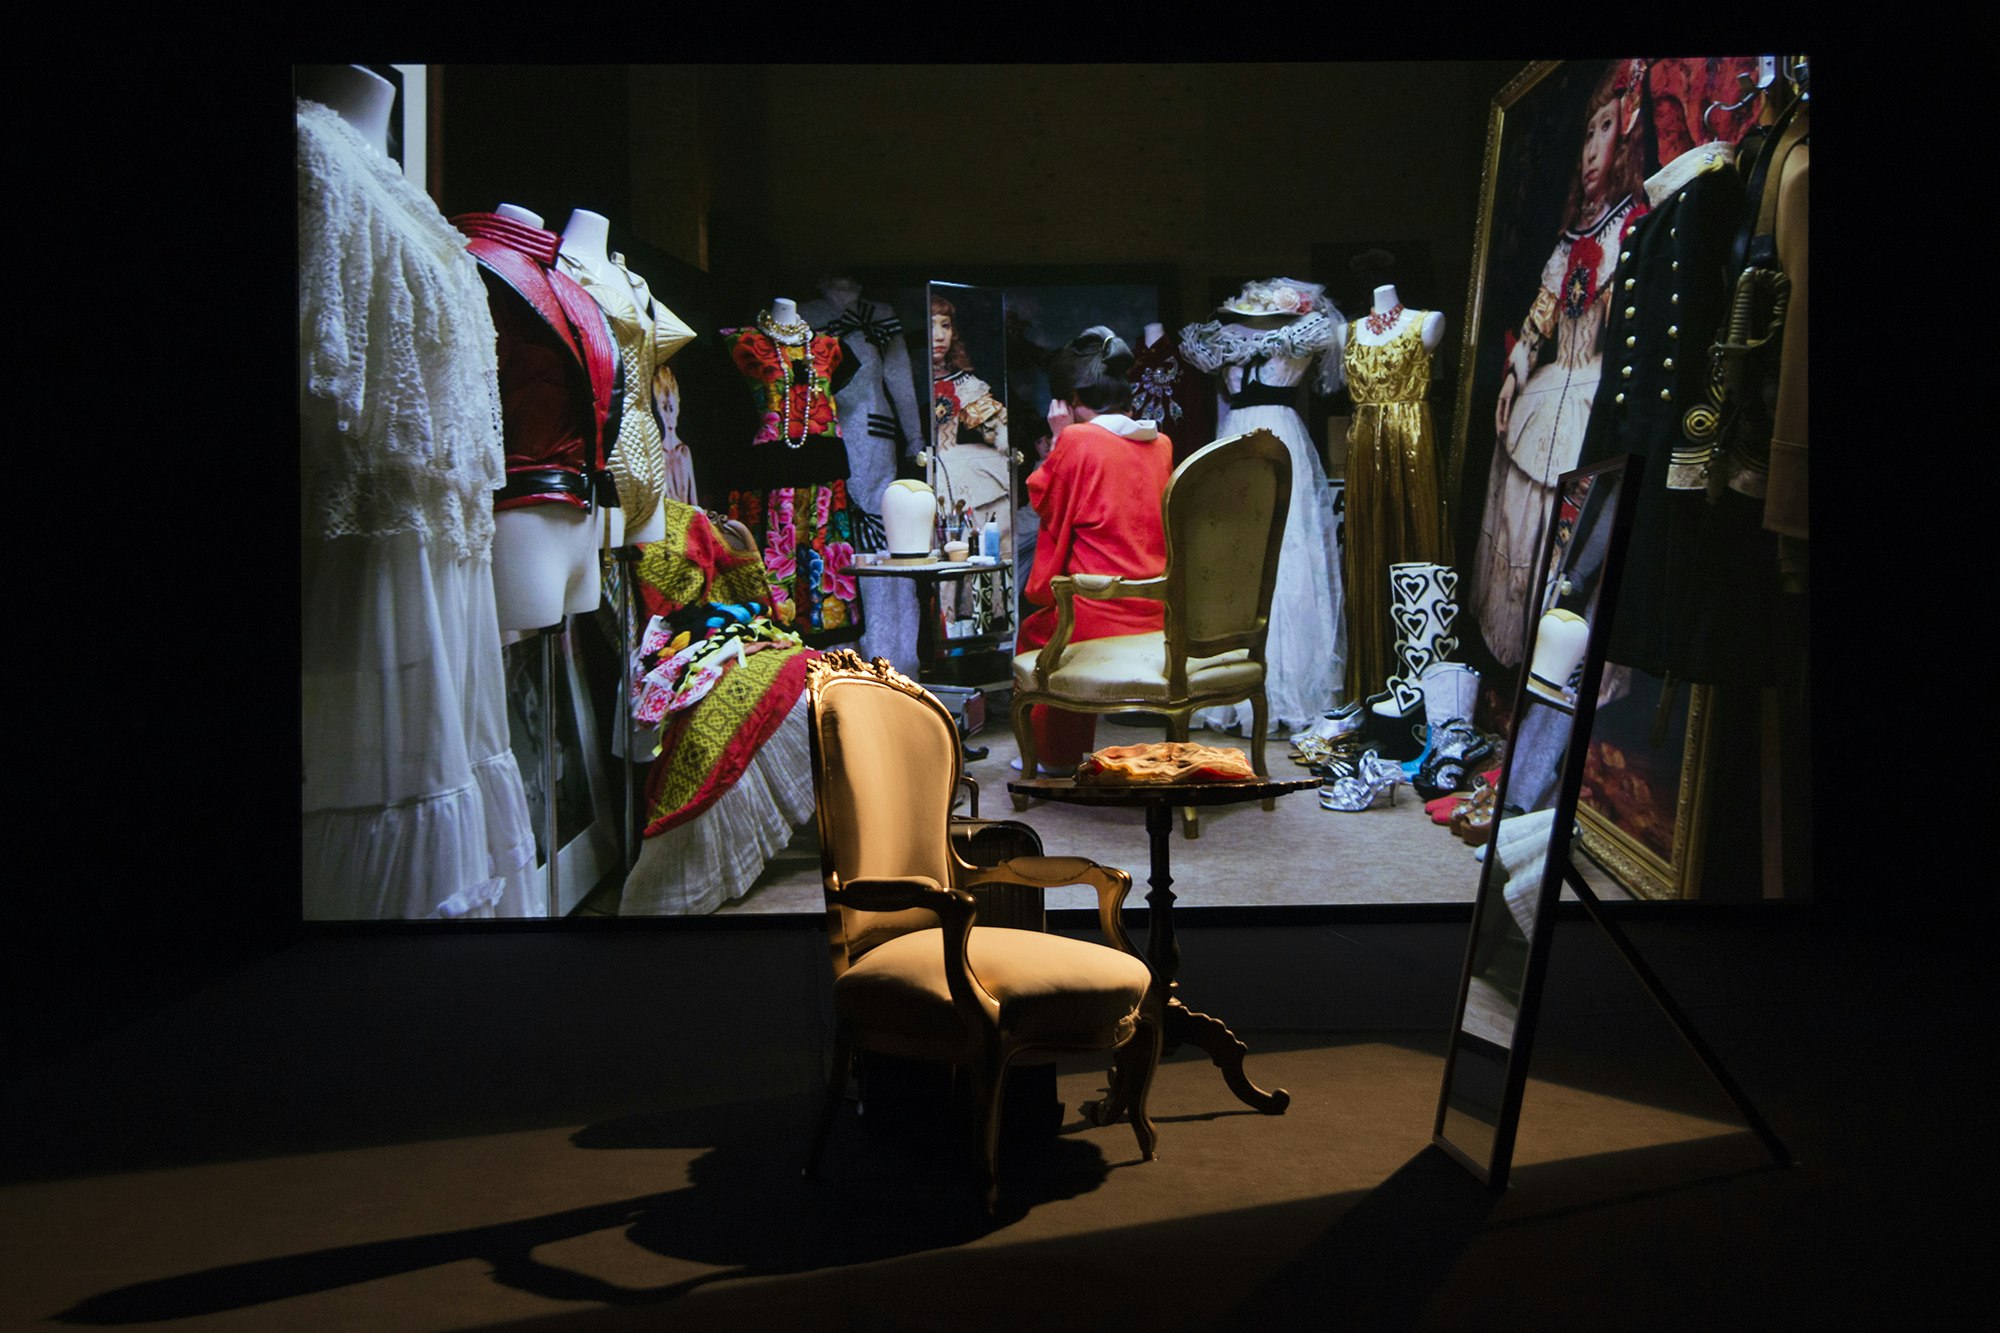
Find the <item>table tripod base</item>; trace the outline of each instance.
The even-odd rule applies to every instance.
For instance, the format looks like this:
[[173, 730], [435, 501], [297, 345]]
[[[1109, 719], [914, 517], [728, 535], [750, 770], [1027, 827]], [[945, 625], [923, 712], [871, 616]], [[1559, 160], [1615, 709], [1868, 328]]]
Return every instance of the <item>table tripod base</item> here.
[[1263, 1114], [1276, 1115], [1284, 1113], [1290, 1102], [1289, 1092], [1281, 1088], [1268, 1093], [1255, 1085], [1242, 1070], [1248, 1049], [1219, 1018], [1189, 1010], [1178, 998], [1168, 1004], [1165, 1048], [1170, 1049], [1184, 1042], [1204, 1051], [1221, 1071], [1230, 1090], [1244, 1103]]
[[[1262, 1114], [1282, 1115], [1291, 1103], [1288, 1091], [1281, 1088], [1268, 1092], [1255, 1085], [1242, 1069], [1248, 1049], [1219, 1018], [1189, 1010], [1178, 998], [1169, 1000], [1162, 1049], [1163, 1056], [1185, 1043], [1205, 1052], [1222, 1073], [1227, 1086], [1244, 1103]], [[1104, 1098], [1080, 1103], [1079, 1111], [1088, 1123], [1100, 1126], [1114, 1123], [1125, 1116], [1127, 1109], [1117, 1090], [1121, 1083], [1115, 1067], [1110, 1077], [1112, 1091]]]

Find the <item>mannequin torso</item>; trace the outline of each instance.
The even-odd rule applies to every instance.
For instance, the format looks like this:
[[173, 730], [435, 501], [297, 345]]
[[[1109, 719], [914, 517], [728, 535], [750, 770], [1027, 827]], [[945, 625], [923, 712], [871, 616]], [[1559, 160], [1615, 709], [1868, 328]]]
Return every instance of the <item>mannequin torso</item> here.
[[[594, 610], [601, 597], [601, 579], [597, 554], [597, 522], [591, 513], [566, 505], [540, 504], [496, 512], [493, 562], [496, 607], [501, 628], [515, 635], [558, 624], [565, 616]], [[546, 225], [538, 212], [503, 202], [492, 210], [499, 216], [538, 228]]]
[[1355, 324], [1352, 336], [1357, 343], [1366, 346], [1381, 346], [1403, 335], [1413, 320], [1421, 320], [1420, 339], [1427, 351], [1434, 351], [1441, 343], [1445, 327], [1444, 315], [1436, 311], [1413, 311], [1403, 307], [1393, 284], [1375, 288], [1372, 310], [1379, 317], [1396, 311], [1395, 318], [1386, 324], [1380, 325], [1365, 318]]

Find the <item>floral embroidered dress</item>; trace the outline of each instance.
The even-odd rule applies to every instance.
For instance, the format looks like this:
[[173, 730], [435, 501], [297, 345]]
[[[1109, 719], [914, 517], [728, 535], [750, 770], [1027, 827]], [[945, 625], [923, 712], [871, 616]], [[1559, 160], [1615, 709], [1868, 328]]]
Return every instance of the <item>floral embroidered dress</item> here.
[[1524, 326], [1537, 339], [1555, 341], [1555, 357], [1534, 368], [1513, 402], [1504, 447], [1494, 453], [1473, 576], [1481, 634], [1493, 656], [1504, 666], [1516, 666], [1522, 658], [1523, 608], [1555, 479], [1577, 463], [1600, 380], [1600, 339], [1612, 298], [1610, 283], [1624, 231], [1646, 208], [1629, 196], [1585, 231], [1564, 230], [1542, 273], [1541, 286]]
[[834, 396], [853, 371], [837, 338], [815, 335], [796, 345], [781, 343], [758, 328], [721, 330], [722, 344], [751, 394], [760, 415], [736, 485], [728, 491], [727, 515], [745, 524], [760, 543], [770, 587], [771, 618], [816, 646], [859, 638], [862, 617], [854, 555], [855, 518], [847, 494], [849, 467]]

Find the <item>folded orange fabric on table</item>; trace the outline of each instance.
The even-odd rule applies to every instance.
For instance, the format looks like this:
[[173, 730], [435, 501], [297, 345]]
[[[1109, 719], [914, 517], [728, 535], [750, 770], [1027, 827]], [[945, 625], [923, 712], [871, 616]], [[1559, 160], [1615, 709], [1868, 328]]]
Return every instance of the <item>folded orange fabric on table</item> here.
[[1256, 776], [1245, 754], [1238, 749], [1187, 742], [1166, 741], [1104, 748], [1085, 756], [1077, 769], [1076, 780], [1081, 783], [1118, 784], [1157, 784], [1249, 780]]

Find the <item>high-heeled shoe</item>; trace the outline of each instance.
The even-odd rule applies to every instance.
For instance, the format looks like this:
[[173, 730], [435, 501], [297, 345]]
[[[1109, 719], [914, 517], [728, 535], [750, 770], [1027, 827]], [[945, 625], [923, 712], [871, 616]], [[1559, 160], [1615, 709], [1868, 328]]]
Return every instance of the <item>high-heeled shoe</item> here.
[[1477, 847], [1490, 841], [1496, 812], [1497, 789], [1482, 783], [1475, 790], [1471, 798], [1454, 811], [1449, 825], [1453, 835], [1468, 844]]
[[1345, 812], [1357, 812], [1372, 808], [1384, 792], [1388, 793], [1392, 807], [1395, 802], [1395, 787], [1407, 780], [1399, 764], [1381, 758], [1379, 754], [1371, 751], [1362, 755], [1352, 775], [1337, 777], [1323, 783], [1319, 795], [1321, 808]]
[[1457, 790], [1467, 782], [1471, 767], [1492, 756], [1497, 749], [1497, 741], [1478, 731], [1468, 720], [1458, 719], [1433, 730], [1433, 745], [1428, 756], [1412, 777], [1412, 784], [1421, 796], [1432, 799]]
[[1293, 735], [1289, 757], [1295, 762], [1306, 765], [1323, 761], [1333, 746], [1359, 732], [1364, 724], [1362, 705], [1358, 702], [1349, 704], [1339, 709], [1326, 711], [1313, 725]]

